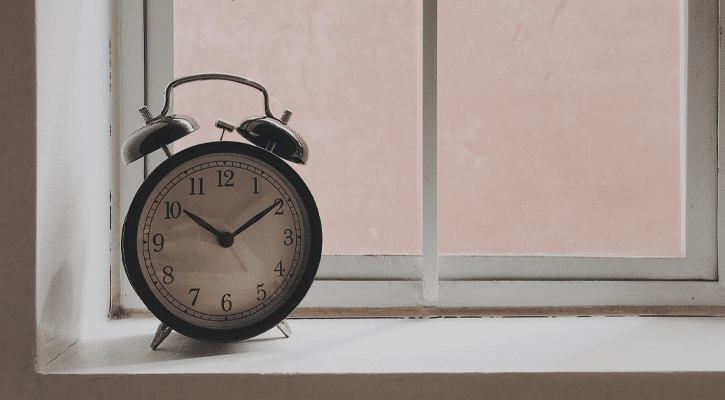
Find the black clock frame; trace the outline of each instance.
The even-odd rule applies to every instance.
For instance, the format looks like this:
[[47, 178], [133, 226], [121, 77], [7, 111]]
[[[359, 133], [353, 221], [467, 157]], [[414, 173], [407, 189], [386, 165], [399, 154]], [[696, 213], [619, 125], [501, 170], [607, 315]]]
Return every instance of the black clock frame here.
[[[225, 141], [199, 144], [179, 152], [166, 160], [151, 173], [138, 190], [130, 206], [122, 230], [121, 248], [122, 260], [126, 274], [133, 288], [147, 307], [158, 319], [166, 324], [172, 329], [186, 336], [201, 340], [223, 342], [244, 340], [259, 335], [274, 327], [290, 315], [303, 299], [313, 282], [320, 262], [322, 246], [322, 229], [318, 210], [313, 197], [307, 186], [297, 173], [281, 159], [266, 150], [243, 143]], [[309, 223], [311, 241], [306, 260], [301, 260], [300, 267], [302, 274], [286, 301], [270, 314], [248, 326], [230, 329], [216, 329], [200, 327], [183, 320], [166, 309], [151, 291], [144, 277], [137, 251], [137, 231], [143, 209], [154, 188], [170, 173], [180, 165], [195, 158], [216, 153], [235, 153], [258, 159], [275, 169], [290, 182], [299, 195], [306, 210]]]

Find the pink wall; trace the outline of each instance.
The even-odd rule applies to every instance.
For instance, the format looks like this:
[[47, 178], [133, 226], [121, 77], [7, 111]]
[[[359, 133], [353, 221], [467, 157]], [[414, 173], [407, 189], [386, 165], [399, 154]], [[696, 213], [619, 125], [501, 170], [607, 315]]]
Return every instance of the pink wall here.
[[[681, 257], [680, 194], [680, 107], [679, 0], [619, 0], [607, 2], [543, 0], [494, 1], [438, 0], [439, 251], [443, 254], [517, 254]], [[308, 166], [296, 167], [315, 195], [323, 220], [325, 254], [420, 254], [421, 229], [421, 1], [303, 1], [263, 2], [242, 1], [206, 2], [175, 0], [175, 76], [212, 71], [242, 75], [265, 84], [273, 98], [272, 111], [279, 116], [285, 107], [294, 112], [290, 125], [306, 139], [311, 150]], [[247, 116], [262, 114], [262, 97], [257, 91], [230, 83], [195, 83], [175, 90], [175, 111], [195, 116], [204, 129], [177, 144], [176, 149], [219, 138], [213, 121], [218, 117], [236, 123]]]
[[[295, 168], [310, 187], [319, 207], [323, 226], [323, 254], [420, 254], [421, 250], [421, 62], [421, 1], [354, 0], [314, 1], [228, 1], [211, 3], [187, 0], [174, 0], [175, 77], [204, 72], [222, 72], [244, 76], [264, 84], [271, 95], [279, 100], [271, 105], [273, 114], [279, 117], [286, 107], [294, 112], [289, 125], [303, 136], [311, 150], [308, 165]], [[236, 124], [249, 115], [262, 115], [262, 96], [258, 91], [237, 84], [201, 82], [175, 89], [175, 112], [192, 115], [202, 126], [202, 130], [176, 143], [176, 150], [201, 142], [218, 139], [220, 131], [213, 126], [215, 119], [221, 118]]]
[[439, 0], [438, 36], [439, 252], [447, 254], [517, 254], [681, 257], [680, 194], [680, 107], [679, 0], [613, 0], [608, 2], [544, 0], [491, 1]]

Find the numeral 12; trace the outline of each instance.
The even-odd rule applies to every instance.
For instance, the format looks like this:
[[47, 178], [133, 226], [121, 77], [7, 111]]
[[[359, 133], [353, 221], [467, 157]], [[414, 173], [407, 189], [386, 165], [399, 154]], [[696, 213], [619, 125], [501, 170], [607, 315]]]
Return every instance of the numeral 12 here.
[[230, 187], [234, 186], [234, 182], [231, 182], [234, 176], [234, 174], [232, 170], [225, 170], [223, 174], [224, 177], [228, 179], [223, 183], [222, 182], [222, 172], [221, 170], [217, 170], [218, 174], [218, 186], [216, 187]]

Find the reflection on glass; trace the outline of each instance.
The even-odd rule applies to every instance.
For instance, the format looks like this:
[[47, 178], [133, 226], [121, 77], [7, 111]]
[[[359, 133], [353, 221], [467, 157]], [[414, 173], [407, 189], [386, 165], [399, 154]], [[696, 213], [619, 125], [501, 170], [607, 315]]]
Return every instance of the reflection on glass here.
[[613, 0], [608, 2], [544, 0], [484, 1], [462, 0], [438, 0], [438, 68], [439, 254], [611, 256], [638, 257], [681, 257], [680, 114], [680, 5], [678, 0]]

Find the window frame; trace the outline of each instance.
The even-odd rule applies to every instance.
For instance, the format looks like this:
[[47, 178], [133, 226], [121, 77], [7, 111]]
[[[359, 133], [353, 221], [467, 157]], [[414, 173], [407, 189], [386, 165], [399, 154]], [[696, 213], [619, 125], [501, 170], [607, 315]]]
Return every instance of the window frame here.
[[[722, 130], [717, 116], [723, 111], [719, 101], [723, 89], [719, 86], [721, 47], [713, 54], [692, 44], [700, 44], [695, 35], [718, 30], [705, 21], [702, 13], [689, 12], [696, 7], [715, 3], [681, 0], [689, 39], [680, 45], [688, 57], [687, 104], [703, 99], [702, 85], [714, 90], [716, 98], [708, 103], [715, 116], [688, 107], [687, 129], [690, 133], [710, 129], [710, 134], [690, 137], [683, 145], [688, 173], [681, 179], [686, 185], [686, 254], [696, 259], [655, 259], [567, 257], [506, 257], [438, 256], [437, 249], [436, 148], [436, 24], [437, 0], [423, 0], [423, 134], [423, 254], [419, 256], [323, 256], [316, 281], [294, 316], [364, 315], [421, 315], [421, 305], [425, 315], [535, 314], [562, 315], [584, 307], [594, 314], [621, 313], [625, 314], [690, 312], [694, 309], [704, 312], [725, 303], [725, 285], [720, 281], [723, 250], [717, 240], [723, 219], [720, 206], [723, 177], [718, 172], [707, 181], [697, 176], [707, 175], [696, 162], [715, 157], [719, 167]], [[118, 144], [141, 125], [137, 109], [146, 103], [154, 116], [161, 107], [163, 88], [173, 77], [173, 61], [173, 0], [150, 2], [136, 1], [119, 4], [120, 62]], [[115, 166], [119, 177], [118, 212], [114, 219], [113, 237], [119, 240], [123, 214], [146, 173], [166, 157], [161, 154], [154, 154], [142, 163]], [[115, 249], [112, 271], [112, 314], [117, 316], [132, 315], [144, 305], [121, 298], [135, 297], [129, 285], [123, 285], [119, 249]], [[672, 264], [675, 271], [684, 264], [689, 268], [686, 275], [672, 274], [663, 279], [646, 270]], [[717, 67], [703, 83], [693, 82], [693, 76], [706, 72], [692, 70], [714, 62]], [[628, 271], [633, 263], [645, 264], [645, 268], [632, 274], [612, 275], [611, 271]], [[723, 9], [720, 1], [713, 16], [721, 20]], [[597, 273], [600, 264], [613, 265], [606, 273]], [[536, 263], [538, 275], [519, 272], [530, 268]], [[692, 250], [700, 243], [709, 243], [709, 250]], [[561, 264], [568, 264], [569, 275], [561, 275]], [[695, 123], [694, 113], [705, 122]], [[717, 222], [708, 227], [714, 216]]]
[[[72, 397], [103, 398], [182, 395], [186, 397], [210, 397], [210, 393], [226, 394], [241, 393], [259, 398], [277, 398], [291, 392], [298, 398], [316, 398], [333, 393], [351, 398], [379, 397], [396, 393], [423, 393], [429, 397], [457, 394], [497, 393], [512, 398], [542, 397], [542, 387], [547, 387], [545, 398], [559, 398], [563, 393], [615, 394], [631, 393], [632, 398], [657, 398], [722, 392], [724, 373], [712, 349], [718, 347], [720, 324], [716, 318], [658, 319], [623, 318], [551, 319], [481, 319], [481, 328], [491, 330], [491, 322], [517, 323], [519, 339], [541, 338], [532, 321], [550, 321], [555, 327], [566, 321], [599, 321], [600, 342], [575, 327], [567, 329], [580, 344], [611, 349], [611, 355], [602, 357], [602, 369], [571, 372], [563, 363], [554, 363], [537, 353], [520, 356], [518, 341], [502, 340], [511, 347], [498, 348], [474, 334], [470, 354], [498, 363], [503, 358], [529, 362], [538, 355], [547, 368], [541, 373], [507, 369], [506, 359], [491, 373], [465, 373], [435, 369], [421, 373], [310, 373], [303, 370], [292, 373], [210, 373], [207, 369], [184, 373], [181, 369], [189, 365], [255, 366], [260, 360], [244, 343], [238, 358], [231, 362], [228, 345], [195, 343], [180, 349], [185, 361], [165, 360], [143, 370], [123, 357], [129, 349], [141, 351], [147, 362], [149, 330], [126, 330], [135, 320], [105, 321], [112, 336], [102, 341], [83, 338], [77, 309], [106, 307], [100, 296], [85, 290], [87, 285], [107, 288], [106, 250], [106, 192], [91, 197], [104, 211], [64, 225], [42, 213], [49, 200], [60, 200], [58, 186], [75, 186], [85, 191], [70, 191], [71, 202], [87, 197], [89, 184], [81, 175], [58, 174], [60, 181], [41, 194], [43, 170], [63, 168], [58, 160], [86, 161], [74, 163], [75, 170], [94, 167], [92, 161], [107, 162], [109, 151], [94, 159], [86, 147], [75, 147], [61, 154], [49, 154], [40, 145], [47, 139], [58, 137], [60, 142], [76, 136], [99, 148], [106, 149], [104, 124], [89, 123], [88, 117], [102, 115], [107, 103], [96, 101], [100, 96], [115, 108], [119, 92], [113, 88], [113, 96], [106, 96], [107, 82], [96, 75], [86, 86], [68, 84], [87, 81], [87, 71], [105, 73], [104, 44], [93, 49], [78, 47], [79, 39], [68, 26], [85, 26], [99, 20], [103, 22], [89, 31], [106, 40], [103, 7], [111, 5], [113, 27], [119, 2], [89, 4], [77, 1], [62, 4], [78, 14], [37, 15], [44, 3], [21, 2], [8, 6], [8, 12], [0, 17], [10, 28], [1, 31], [13, 61], [0, 67], [12, 79], [3, 92], [15, 100], [2, 106], [14, 139], [4, 149], [6, 196], [4, 225], [12, 235], [5, 235], [2, 247], [6, 267], [3, 291], [6, 306], [3, 313], [3, 389], [17, 398]], [[300, 341], [271, 341], [274, 361], [283, 365], [289, 357], [306, 356], [312, 365], [320, 362], [318, 355], [350, 347], [360, 347], [360, 359], [371, 360], [368, 350], [382, 346], [362, 346], [361, 336], [385, 336], [391, 329], [349, 327], [351, 334], [330, 342], [330, 347], [280, 353], [281, 345]], [[470, 319], [408, 320], [430, 333], [429, 325], [445, 321], [454, 323], [456, 330], [422, 340], [414, 334], [398, 340], [420, 344], [420, 352], [446, 357], [451, 354], [447, 344], [461, 341], [458, 332], [470, 330]], [[63, 362], [81, 347], [100, 358], [114, 357], [129, 368], [125, 373], [89, 371], [85, 358], [75, 367], [56, 372], [48, 371], [49, 363]], [[606, 362], [619, 359], [622, 352], [638, 359], [659, 354], [661, 348], [681, 348], [682, 340], [702, 346], [685, 346], [692, 358], [670, 357], [676, 361], [672, 370], [661, 368], [656, 356], [650, 367], [633, 374], [632, 366]], [[92, 69], [86, 69], [86, 63], [75, 63], [62, 70], [57, 60], [67, 60], [66, 46], [50, 52], [48, 34], [84, 54], [91, 53]], [[44, 231], [58, 226], [75, 241], [75, 246], [51, 247], [41, 237]], [[37, 320], [48, 294], [53, 301], [50, 320]], [[664, 332], [660, 324], [678, 320], [685, 327]], [[58, 335], [48, 343], [36, 335], [48, 328]], [[655, 337], [652, 353], [640, 351], [640, 344], [649, 342]], [[693, 340], [688, 332], [704, 333], [707, 340]], [[53, 114], [57, 103], [71, 112]], [[405, 361], [417, 366], [419, 360], [411, 353]], [[47, 156], [49, 163], [34, 165]], [[395, 346], [396, 342], [387, 341], [380, 345]], [[630, 324], [649, 325], [643, 330]], [[52, 92], [34, 90], [44, 86]], [[66, 242], [64, 238], [49, 244]], [[568, 341], [559, 339], [568, 348]]]

